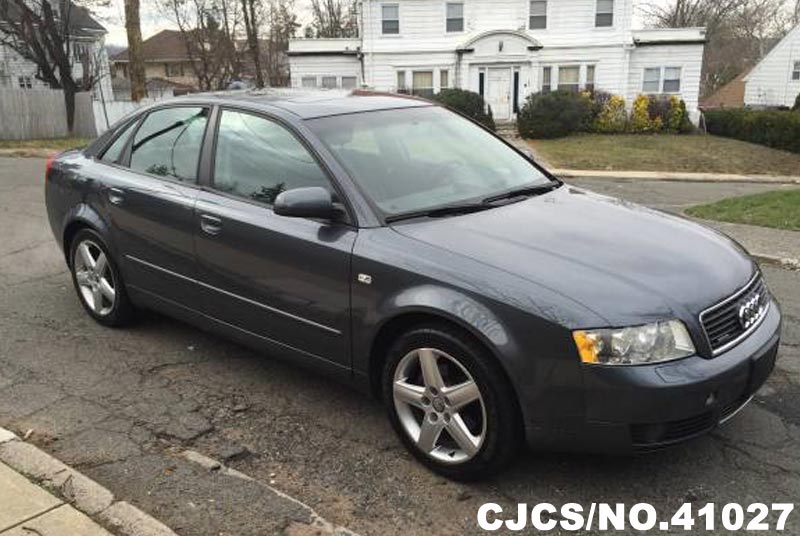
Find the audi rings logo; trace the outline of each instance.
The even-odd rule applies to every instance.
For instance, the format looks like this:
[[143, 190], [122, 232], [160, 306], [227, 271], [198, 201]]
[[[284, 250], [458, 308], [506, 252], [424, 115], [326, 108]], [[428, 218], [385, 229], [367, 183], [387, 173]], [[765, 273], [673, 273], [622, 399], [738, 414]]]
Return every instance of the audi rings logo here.
[[740, 303], [738, 314], [738, 320], [743, 329], [747, 330], [756, 323], [760, 319], [764, 312], [765, 308], [762, 302], [762, 295], [760, 292], [753, 295], [748, 299]]

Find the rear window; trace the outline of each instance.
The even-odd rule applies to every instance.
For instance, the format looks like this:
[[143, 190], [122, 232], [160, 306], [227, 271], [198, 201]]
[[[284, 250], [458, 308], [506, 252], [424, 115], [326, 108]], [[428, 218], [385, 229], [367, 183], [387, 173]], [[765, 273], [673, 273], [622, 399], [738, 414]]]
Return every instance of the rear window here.
[[138, 122], [138, 120], [133, 120], [123, 127], [113, 143], [107, 148], [100, 159], [101, 161], [109, 163], [117, 163], [122, 155], [122, 153], [134, 127]]

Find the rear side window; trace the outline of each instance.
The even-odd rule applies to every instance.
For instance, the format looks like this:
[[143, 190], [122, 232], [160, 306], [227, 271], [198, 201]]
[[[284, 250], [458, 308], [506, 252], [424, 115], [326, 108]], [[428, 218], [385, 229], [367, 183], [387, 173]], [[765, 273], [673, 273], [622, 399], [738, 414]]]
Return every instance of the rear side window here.
[[214, 187], [219, 190], [271, 205], [281, 192], [295, 188], [317, 186], [332, 190], [326, 175], [304, 145], [282, 125], [259, 116], [227, 110], [222, 113], [219, 125], [214, 170]]
[[198, 164], [205, 130], [210, 110], [200, 107], [177, 107], [155, 111], [149, 114], [135, 134], [131, 149], [130, 168], [134, 170], [186, 182], [195, 182], [197, 177]]
[[100, 160], [109, 163], [117, 163], [121, 156], [127, 142], [135, 126], [138, 122], [138, 120], [133, 120], [128, 125], [124, 126], [114, 142], [107, 148]]

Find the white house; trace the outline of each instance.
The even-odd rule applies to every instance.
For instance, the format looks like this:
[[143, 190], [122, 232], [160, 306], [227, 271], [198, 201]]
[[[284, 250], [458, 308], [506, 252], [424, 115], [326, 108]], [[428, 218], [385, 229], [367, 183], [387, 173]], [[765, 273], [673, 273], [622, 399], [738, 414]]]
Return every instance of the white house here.
[[684, 99], [692, 116], [696, 120], [705, 33], [703, 28], [633, 30], [633, 0], [360, 0], [359, 7], [360, 39], [293, 39], [289, 45], [292, 87], [350, 87], [363, 86], [386, 91], [406, 91], [419, 95], [430, 95], [446, 87], [462, 87], [482, 94], [498, 120], [510, 120], [529, 93], [558, 89], [576, 90], [596, 88], [625, 96], [629, 105], [638, 94], [675, 94]]
[[748, 106], [787, 106], [791, 107], [800, 91], [800, 25], [798, 25], [759, 62], [744, 78], [745, 86], [744, 104]]
[[[109, 63], [105, 45], [106, 29], [96, 21], [85, 7], [71, 4], [69, 16], [71, 56], [73, 65], [72, 74], [74, 79], [79, 80], [83, 77], [84, 63], [90, 65], [97, 82], [94, 87], [95, 98], [100, 98], [100, 92], [105, 100], [113, 100]], [[36, 78], [38, 68], [36, 64], [22, 57], [9, 47], [0, 44], [0, 90], [6, 88], [25, 89], [48, 88], [46, 83]], [[61, 0], [52, 5], [57, 6], [57, 11], [63, 11], [66, 0]], [[0, 24], [9, 23], [0, 19]]]

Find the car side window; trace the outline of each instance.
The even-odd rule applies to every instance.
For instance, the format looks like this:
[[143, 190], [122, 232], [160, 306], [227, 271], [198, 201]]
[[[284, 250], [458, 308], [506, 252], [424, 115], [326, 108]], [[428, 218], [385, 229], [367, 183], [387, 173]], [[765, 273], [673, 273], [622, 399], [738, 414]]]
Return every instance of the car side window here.
[[138, 124], [138, 120], [134, 120], [122, 128], [120, 133], [115, 140], [105, 151], [100, 159], [102, 161], [108, 163], [117, 163], [121, 156], [127, 142], [134, 128]]
[[282, 125], [262, 117], [247, 113], [225, 110], [221, 115], [217, 138], [214, 171], [214, 187], [218, 190], [271, 205], [281, 192], [296, 188], [317, 186], [332, 190], [329, 180], [314, 158], [300, 141]]
[[131, 150], [130, 169], [186, 182], [195, 182], [197, 178], [198, 164], [201, 151], [203, 138], [210, 110], [202, 107], [175, 107], [155, 111], [149, 114], [135, 134]]

